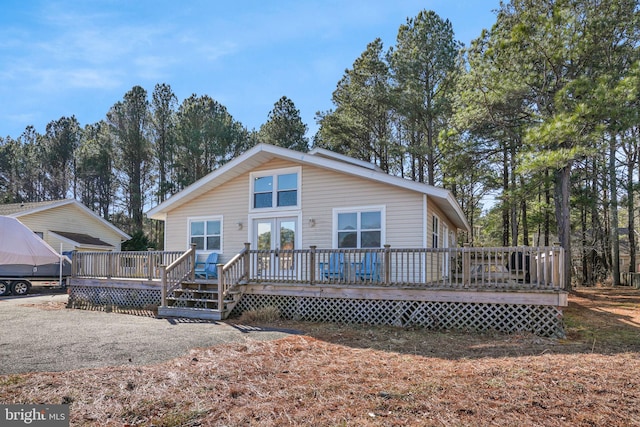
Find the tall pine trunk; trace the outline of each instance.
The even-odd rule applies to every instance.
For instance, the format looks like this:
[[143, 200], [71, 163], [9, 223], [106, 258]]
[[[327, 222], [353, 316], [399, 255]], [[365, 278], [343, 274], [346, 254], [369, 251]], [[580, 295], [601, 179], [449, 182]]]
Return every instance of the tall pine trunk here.
[[571, 163], [555, 171], [555, 206], [559, 243], [564, 249], [563, 271], [564, 275], [564, 283], [562, 283], [563, 288], [568, 291], [571, 289], [571, 246], [570, 223], [570, 189]]
[[620, 286], [620, 268], [619, 229], [617, 193], [616, 164], [616, 136], [611, 134], [609, 142], [609, 173], [610, 193], [611, 201], [609, 206], [610, 208], [610, 216], [611, 220], [610, 235], [612, 246], [612, 282], [613, 286]]

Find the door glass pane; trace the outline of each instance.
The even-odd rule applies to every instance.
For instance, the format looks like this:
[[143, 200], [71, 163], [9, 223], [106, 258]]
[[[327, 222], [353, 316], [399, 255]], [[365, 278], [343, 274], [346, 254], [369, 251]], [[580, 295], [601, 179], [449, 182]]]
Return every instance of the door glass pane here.
[[257, 225], [257, 246], [258, 250], [271, 250], [271, 222], [259, 222]]
[[280, 224], [280, 249], [285, 250], [291, 250], [295, 249], [294, 245], [295, 241], [295, 221], [282, 221]]
[[[291, 220], [282, 220], [280, 223], [280, 249], [284, 251], [293, 251], [295, 248], [295, 232], [296, 222]], [[294, 257], [292, 252], [281, 252], [279, 256], [279, 263], [278, 267], [282, 270], [293, 270], [294, 266]]]
[[377, 212], [362, 212], [361, 217], [361, 229], [381, 229], [381, 214], [378, 210]]
[[[257, 249], [261, 251], [270, 251], [272, 247], [271, 243], [272, 233], [272, 225], [270, 221], [256, 222], [257, 237]], [[263, 276], [270, 274], [271, 264], [271, 255], [269, 252], [257, 253], [257, 274]]]

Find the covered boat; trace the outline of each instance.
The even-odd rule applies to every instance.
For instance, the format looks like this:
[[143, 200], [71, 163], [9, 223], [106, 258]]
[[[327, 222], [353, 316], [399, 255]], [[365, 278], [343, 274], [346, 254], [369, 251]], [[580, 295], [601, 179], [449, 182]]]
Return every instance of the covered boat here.
[[[68, 258], [59, 254], [48, 244], [18, 220], [12, 217], [0, 216], [0, 287], [5, 291], [0, 290], [0, 295], [8, 293], [10, 288], [15, 288], [15, 282], [21, 282], [13, 279], [36, 279], [47, 278], [51, 279], [71, 275], [71, 264]], [[26, 293], [30, 284], [27, 280], [23, 285], [28, 284], [26, 291], [18, 293]], [[62, 261], [62, 269], [59, 267]]]

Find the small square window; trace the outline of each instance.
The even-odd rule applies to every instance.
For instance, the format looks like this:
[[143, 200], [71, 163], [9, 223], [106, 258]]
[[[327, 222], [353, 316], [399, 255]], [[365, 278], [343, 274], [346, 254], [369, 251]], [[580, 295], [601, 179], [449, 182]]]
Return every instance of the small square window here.
[[190, 222], [190, 243], [196, 245], [196, 250], [213, 251], [221, 251], [221, 240], [222, 236], [221, 229], [221, 220], [194, 220]]
[[380, 248], [382, 245], [382, 211], [377, 210], [365, 211], [341, 212], [337, 214], [337, 242], [338, 248]]

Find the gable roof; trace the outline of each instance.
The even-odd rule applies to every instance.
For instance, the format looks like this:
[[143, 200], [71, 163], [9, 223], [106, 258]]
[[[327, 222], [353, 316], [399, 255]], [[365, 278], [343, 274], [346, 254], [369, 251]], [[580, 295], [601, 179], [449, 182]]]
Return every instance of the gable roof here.
[[447, 216], [458, 229], [471, 230], [462, 210], [450, 191], [442, 188], [412, 181], [385, 173], [375, 165], [356, 159], [326, 150], [317, 148], [307, 153], [300, 152], [267, 144], [261, 143], [208, 174], [147, 212], [149, 218], [160, 220], [164, 220], [168, 212], [229, 181], [245, 173], [250, 172], [262, 164], [274, 159], [281, 159], [355, 176], [417, 192], [428, 196]]
[[58, 200], [39, 202], [30, 202], [7, 204], [0, 204], [0, 215], [11, 216], [9, 217], [18, 218], [36, 213], [69, 205], [73, 206], [92, 217], [120, 236], [123, 241], [131, 238], [132, 237], [101, 217], [81, 203], [74, 199], [61, 199], [63, 200]]
[[96, 237], [91, 236], [87, 234], [58, 231], [51, 230], [50, 232], [56, 235], [60, 238], [66, 240], [75, 246], [87, 248], [113, 249], [113, 245], [103, 241]]

